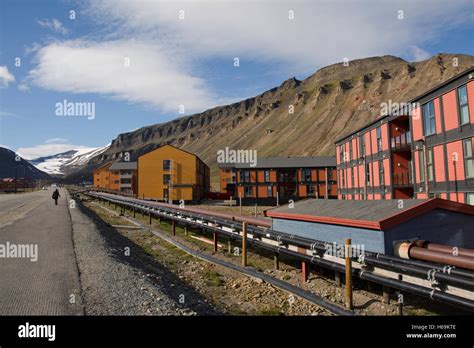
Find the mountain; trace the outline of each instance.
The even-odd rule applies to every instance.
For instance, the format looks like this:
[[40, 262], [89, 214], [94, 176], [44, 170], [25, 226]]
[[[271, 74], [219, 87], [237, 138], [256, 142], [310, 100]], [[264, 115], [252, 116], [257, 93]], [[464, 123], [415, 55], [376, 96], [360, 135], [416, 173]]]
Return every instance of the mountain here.
[[9, 149], [0, 146], [0, 178], [24, 178], [32, 180], [47, 180], [51, 177], [46, 173], [38, 169], [33, 165], [26, 160], [20, 157], [17, 158], [15, 153]]
[[[113, 161], [124, 151], [130, 152], [132, 159], [143, 153], [167, 143], [198, 154], [211, 168], [211, 181], [215, 187], [218, 180], [216, 154], [219, 149], [257, 149], [259, 157], [272, 156], [310, 156], [335, 154], [334, 142], [336, 138], [353, 131], [380, 116], [380, 102], [405, 102], [414, 97], [474, 65], [474, 56], [454, 54], [439, 54], [427, 60], [416, 62], [408, 62], [395, 56], [384, 56], [353, 60], [346, 66], [342, 63], [334, 64], [323, 68], [302, 81], [292, 77], [278, 86], [255, 97], [228, 105], [216, 107], [194, 115], [178, 118], [169, 122], [143, 127], [134, 131], [118, 135], [107, 150], [92, 159], [70, 178], [86, 176], [95, 168], [106, 162]], [[294, 113], [289, 112], [290, 107], [294, 107]], [[456, 57], [458, 65], [453, 64]]]
[[89, 160], [107, 150], [108, 146], [96, 148], [85, 148], [75, 149], [53, 155], [36, 158], [29, 161], [40, 170], [53, 175], [64, 175], [73, 172], [77, 169], [87, 164]]

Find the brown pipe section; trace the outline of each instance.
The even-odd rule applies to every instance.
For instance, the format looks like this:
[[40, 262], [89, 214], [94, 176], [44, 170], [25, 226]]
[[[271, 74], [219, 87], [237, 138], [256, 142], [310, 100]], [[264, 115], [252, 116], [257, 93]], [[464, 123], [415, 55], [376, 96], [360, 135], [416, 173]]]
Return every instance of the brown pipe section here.
[[448, 253], [430, 250], [429, 249], [412, 246], [409, 250], [409, 258], [433, 262], [450, 265], [465, 269], [474, 270], [474, 258], [469, 257], [465, 256], [454, 256]]
[[455, 249], [455, 247], [447, 246], [448, 245], [435, 244], [429, 242], [425, 244], [424, 248], [428, 249], [428, 250], [446, 253], [453, 255], [456, 252], [458, 256], [462, 256], [474, 258], [474, 249], [460, 248]]

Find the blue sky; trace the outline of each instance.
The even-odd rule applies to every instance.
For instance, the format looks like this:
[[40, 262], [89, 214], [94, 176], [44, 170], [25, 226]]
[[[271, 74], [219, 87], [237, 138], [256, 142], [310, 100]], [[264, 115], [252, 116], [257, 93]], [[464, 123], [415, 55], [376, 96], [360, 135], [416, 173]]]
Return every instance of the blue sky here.
[[[95, 147], [106, 145], [120, 133], [179, 117], [180, 106], [184, 106], [185, 115], [255, 95], [275, 86], [293, 76], [303, 79], [325, 65], [339, 62], [346, 57], [351, 59], [390, 54], [412, 61], [425, 59], [438, 52], [474, 54], [473, 1], [456, 1], [457, 6], [446, 6], [445, 0], [397, 1], [366, 0], [342, 1], [272, 1], [266, 0], [244, 1], [132, 1], [110, 0], [83, 1], [23, 0], [0, 0], [0, 145], [9, 147], [27, 158], [56, 153], [80, 146]], [[95, 103], [95, 118], [79, 117], [60, 117], [55, 114], [55, 105], [61, 101]], [[21, 66], [15, 66], [16, 57], [21, 58]], [[233, 61], [237, 56], [240, 64], [236, 68]], [[72, 20], [71, 9], [76, 16]]]

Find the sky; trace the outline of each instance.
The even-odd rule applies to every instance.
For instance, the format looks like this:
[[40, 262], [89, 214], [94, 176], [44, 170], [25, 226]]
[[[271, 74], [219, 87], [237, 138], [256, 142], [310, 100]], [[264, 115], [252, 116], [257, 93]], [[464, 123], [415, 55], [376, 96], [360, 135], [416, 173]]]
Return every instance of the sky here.
[[[437, 53], [451, 53], [474, 54], [474, 1], [458, 0], [448, 7], [445, 0], [345, 0], [243, 0], [147, 1], [97, 0], [93, 1], [55, 0], [0, 0], [0, 146], [8, 147], [28, 159], [57, 153], [76, 148], [99, 147], [108, 144], [119, 134], [251, 97], [279, 85], [290, 77], [304, 79], [326, 65], [370, 56], [395, 55], [409, 61], [424, 60]], [[61, 110], [63, 104], [77, 108]]]

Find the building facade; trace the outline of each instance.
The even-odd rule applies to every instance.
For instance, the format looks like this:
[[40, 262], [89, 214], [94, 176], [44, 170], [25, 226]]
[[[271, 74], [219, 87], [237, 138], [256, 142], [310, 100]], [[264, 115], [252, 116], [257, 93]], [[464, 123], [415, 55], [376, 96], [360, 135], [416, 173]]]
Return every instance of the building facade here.
[[136, 195], [137, 191], [137, 162], [115, 162], [110, 166], [109, 171], [113, 176], [115, 178], [111, 184], [112, 189], [122, 192], [131, 194]]
[[93, 187], [106, 190], [115, 190], [115, 191], [119, 190], [119, 185], [118, 183], [120, 179], [118, 173], [112, 172], [109, 170], [112, 164], [111, 162], [100, 167], [93, 172]]
[[412, 106], [412, 112], [391, 114], [381, 117], [362, 128], [336, 141], [338, 190], [338, 199], [403, 199], [414, 198], [418, 199], [438, 197], [462, 203], [474, 204], [474, 159], [473, 154], [474, 132], [474, 69], [471, 68], [406, 103]]
[[209, 167], [196, 155], [169, 145], [164, 145], [139, 157], [137, 166], [138, 174], [138, 198], [178, 202], [179, 200], [196, 202], [207, 197], [210, 187], [210, 174]]
[[220, 190], [227, 193], [235, 198], [242, 198], [242, 202], [261, 202], [272, 204], [311, 197], [316, 198], [337, 198], [336, 167], [336, 159], [331, 156], [326, 157], [280, 157], [258, 158], [256, 166], [252, 167], [248, 164], [220, 164]]

